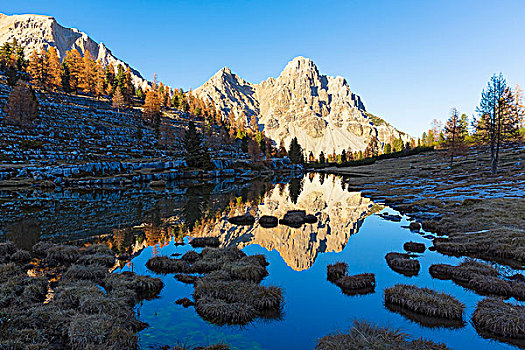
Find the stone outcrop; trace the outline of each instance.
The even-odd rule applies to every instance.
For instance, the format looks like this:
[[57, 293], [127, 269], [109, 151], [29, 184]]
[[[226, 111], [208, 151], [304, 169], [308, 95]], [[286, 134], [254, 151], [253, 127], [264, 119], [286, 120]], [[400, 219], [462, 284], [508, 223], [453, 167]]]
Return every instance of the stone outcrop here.
[[410, 136], [396, 129], [382, 119], [366, 113], [365, 107], [360, 97], [352, 92], [345, 78], [321, 75], [313, 62], [309, 58], [297, 57], [288, 64], [278, 78], [270, 78], [258, 84], [252, 84], [235, 75], [226, 66], [195, 91], [198, 96], [211, 102], [222, 111], [223, 115], [235, 118], [245, 118], [246, 125], [250, 125], [253, 118], [261, 129], [279, 145], [282, 139], [287, 147], [293, 137], [297, 137], [299, 142], [307, 152], [311, 152], [317, 157], [322, 150], [325, 154], [340, 153], [343, 149], [354, 152], [365, 149], [372, 136], [377, 136], [381, 146], [385, 143], [401, 137], [404, 142], [412, 140]]
[[[65, 57], [67, 51], [75, 48], [83, 55], [87, 50], [95, 60], [100, 60], [103, 65], [113, 64], [115, 68], [121, 63], [126, 69], [129, 65], [114, 56], [108, 48], [102, 43], [97, 43], [93, 40], [85, 33], [75, 28], [67, 28], [60, 25], [54, 18], [49, 16], [28, 14], [18, 15], [6, 15], [0, 13], [0, 46], [15, 39], [23, 45], [25, 55], [28, 56], [34, 49], [38, 50], [52, 46], [56, 48], [61, 59]], [[135, 86], [139, 86], [143, 88], [147, 87], [148, 83], [139, 72], [130, 67], [132, 74], [132, 80]]]

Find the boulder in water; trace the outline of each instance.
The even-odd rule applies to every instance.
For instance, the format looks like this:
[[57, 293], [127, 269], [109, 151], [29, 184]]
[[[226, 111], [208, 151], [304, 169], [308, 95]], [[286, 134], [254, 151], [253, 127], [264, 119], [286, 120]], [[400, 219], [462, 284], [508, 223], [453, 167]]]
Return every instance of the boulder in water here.
[[265, 215], [260, 217], [259, 222], [260, 226], [264, 228], [272, 228], [277, 226], [278, 224], [278, 218], [273, 216]]
[[238, 225], [253, 225], [255, 222], [255, 217], [250, 214], [251, 213], [247, 213], [241, 216], [237, 216], [229, 218], [228, 220], [231, 224]]

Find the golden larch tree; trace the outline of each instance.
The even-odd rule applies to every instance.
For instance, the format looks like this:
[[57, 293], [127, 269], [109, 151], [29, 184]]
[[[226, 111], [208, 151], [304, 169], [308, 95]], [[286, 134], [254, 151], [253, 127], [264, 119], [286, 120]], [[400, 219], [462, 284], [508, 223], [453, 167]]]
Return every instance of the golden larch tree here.
[[38, 115], [38, 104], [35, 96], [32, 90], [23, 82], [19, 81], [14, 87], [9, 95], [6, 110], [7, 115], [6, 119], [6, 123], [25, 127], [29, 126]]
[[48, 71], [46, 85], [49, 89], [56, 91], [60, 88], [62, 83], [61, 74], [62, 73], [60, 61], [55, 47], [50, 46], [47, 51], [47, 69]]

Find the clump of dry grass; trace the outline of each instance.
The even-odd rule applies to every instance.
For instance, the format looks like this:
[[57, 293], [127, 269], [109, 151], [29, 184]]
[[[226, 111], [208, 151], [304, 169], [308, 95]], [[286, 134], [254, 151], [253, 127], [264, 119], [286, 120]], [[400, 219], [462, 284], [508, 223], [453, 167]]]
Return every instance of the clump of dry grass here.
[[109, 268], [114, 266], [115, 264], [115, 256], [111, 254], [112, 255], [101, 253], [96, 253], [94, 254], [90, 254], [82, 255], [76, 262], [77, 264], [86, 265], [97, 265], [104, 266]]
[[175, 277], [178, 281], [188, 284], [195, 284], [198, 278], [197, 276], [186, 274], [175, 274], [174, 278]]
[[190, 245], [194, 247], [219, 247], [220, 243], [220, 241], [218, 237], [195, 237], [190, 241]]
[[176, 300], [175, 304], [176, 303], [177, 305], [181, 305], [186, 308], [187, 308], [194, 305], [194, 302], [192, 301], [188, 298], [183, 298]]
[[488, 335], [494, 335], [508, 338], [521, 339], [525, 339], [525, 306], [515, 304], [507, 303], [499, 299], [490, 298], [479, 301], [472, 317], [472, 321], [477, 330]]
[[465, 327], [465, 322], [463, 320], [442, 318], [443, 317], [429, 316], [419, 313], [414, 312], [404, 307], [394, 304], [385, 304], [385, 307], [392, 312], [397, 313], [412, 321], [417, 323], [425, 327], [432, 328], [444, 328], [457, 329]]
[[281, 289], [274, 286], [262, 286], [258, 283], [268, 274], [266, 268], [268, 264], [264, 256], [259, 255], [253, 256], [247, 256], [241, 251], [235, 248], [216, 249], [208, 248], [202, 251], [200, 260], [196, 261], [190, 268], [195, 272], [207, 263], [210, 268], [203, 277], [196, 279], [194, 291], [195, 308], [199, 315], [208, 321], [219, 324], [245, 324], [258, 317], [280, 317], [283, 299]]
[[347, 275], [348, 271], [348, 266], [346, 263], [342, 262], [336, 262], [336, 263], [328, 265], [327, 266], [327, 278], [330, 282], [334, 282], [346, 275]]
[[435, 278], [444, 279], [450, 279], [462, 286], [473, 290], [481, 294], [509, 297], [515, 297], [520, 300], [525, 298], [525, 283], [513, 280], [507, 280], [501, 277], [498, 272], [493, 266], [469, 259], [467, 259], [457, 266], [442, 264], [432, 265], [429, 269], [430, 274]]
[[27, 251], [23, 250], [16, 250], [9, 258], [9, 260], [18, 263], [27, 263], [32, 260], [31, 254]]
[[338, 279], [335, 283], [338, 287], [340, 287], [343, 293], [351, 295], [358, 294], [365, 294], [373, 292], [375, 287], [375, 275], [371, 273], [364, 273], [351, 276], [346, 275]]
[[373, 292], [375, 287], [375, 275], [370, 273], [358, 274], [352, 276], [348, 275], [348, 265], [343, 262], [337, 262], [327, 266], [327, 280], [335, 284], [346, 294], [350, 295], [361, 294], [365, 294]]
[[423, 243], [411, 242], [406, 242], [405, 244], [404, 242], [403, 248], [408, 252], [410, 252], [423, 253], [426, 249], [425, 245]]
[[4, 263], [9, 261], [10, 256], [16, 252], [17, 250], [16, 246], [11, 242], [2, 242], [4, 243], [0, 243], [0, 263]]
[[181, 259], [189, 262], [192, 263], [200, 259], [201, 258], [200, 254], [193, 250], [191, 250], [187, 252], [181, 257]]
[[187, 261], [179, 259], [173, 259], [166, 256], [160, 256], [156, 257], [151, 257], [146, 263], [146, 267], [155, 272], [160, 273], [183, 273], [190, 272], [190, 265]]
[[69, 267], [67, 271], [63, 274], [62, 278], [66, 280], [87, 280], [95, 282], [101, 282], [106, 276], [109, 273], [107, 268], [99, 265], [89, 265], [87, 266], [74, 264]]
[[361, 349], [373, 350], [447, 350], [446, 345], [432, 342], [428, 340], [421, 339], [412, 340], [405, 334], [397, 330], [375, 326], [364, 321], [355, 321], [353, 326], [348, 333], [334, 333], [321, 338], [317, 341], [316, 350], [363, 350]]
[[221, 325], [226, 324], [236, 324], [243, 325], [250, 322], [257, 317], [257, 313], [254, 308], [247, 304], [239, 302], [226, 302], [220, 299], [202, 298], [195, 302], [195, 309], [198, 314], [207, 321]]
[[429, 316], [450, 319], [462, 320], [465, 305], [452, 296], [444, 293], [437, 292], [427, 288], [421, 288], [411, 285], [398, 284], [385, 290], [385, 304], [394, 304], [405, 308], [413, 312]]
[[268, 275], [268, 273], [265, 267], [260, 265], [257, 261], [255, 264], [245, 260], [238, 260], [238, 261], [226, 263], [222, 268], [223, 270], [228, 272], [232, 279], [236, 279], [257, 282], [263, 281], [261, 280]]
[[45, 259], [46, 263], [51, 266], [55, 266], [65, 264], [70, 264], [76, 262], [80, 256], [80, 252], [78, 247], [69, 245], [55, 245], [50, 247], [47, 251]]
[[402, 274], [409, 276], [417, 275], [419, 273], [420, 267], [419, 261], [412, 259], [413, 255], [409, 254], [392, 252], [386, 255], [385, 258], [387, 262], [391, 269]]
[[[136, 319], [133, 307], [139, 300], [158, 294], [163, 286], [162, 280], [127, 272], [120, 274], [109, 274], [108, 267], [112, 252], [105, 246], [92, 246], [82, 249], [72, 246], [47, 243], [40, 243], [34, 246], [33, 251], [42, 261], [36, 260], [35, 263], [41, 263], [33, 271], [43, 271], [42, 277], [34, 277], [26, 273], [27, 252], [14, 251], [9, 258], [12, 262], [8, 264], [0, 264], [0, 315], [11, 321], [1, 324], [0, 339], [0, 348], [59, 349], [133, 349], [137, 346], [135, 333], [146, 326]], [[4, 251], [13, 251], [8, 246]], [[13, 258], [16, 253], [19, 257]]]
[[164, 284], [161, 279], [147, 276], [138, 275], [133, 272], [127, 271], [118, 274], [109, 274], [103, 282], [103, 286], [109, 291], [127, 290], [130, 291], [135, 292], [137, 299], [148, 299], [156, 297], [160, 292], [164, 286]]

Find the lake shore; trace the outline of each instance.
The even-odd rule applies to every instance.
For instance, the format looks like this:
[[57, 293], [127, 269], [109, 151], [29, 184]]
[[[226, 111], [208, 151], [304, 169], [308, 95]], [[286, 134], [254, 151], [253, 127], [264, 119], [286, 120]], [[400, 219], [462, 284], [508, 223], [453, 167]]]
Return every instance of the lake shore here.
[[434, 246], [437, 251], [446, 254], [479, 258], [522, 269], [525, 262], [525, 214], [522, 210], [525, 206], [525, 172], [524, 168], [525, 148], [521, 145], [501, 149], [500, 166], [496, 176], [490, 175], [488, 148], [470, 148], [465, 155], [456, 157], [452, 165], [446, 152], [441, 150], [408, 157], [378, 161], [373, 164], [356, 167], [338, 168], [334, 167], [322, 169], [322, 173], [342, 175], [349, 187], [361, 191], [363, 195], [378, 203], [383, 203], [409, 216], [421, 225], [423, 229], [448, 238], [434, 238]]

